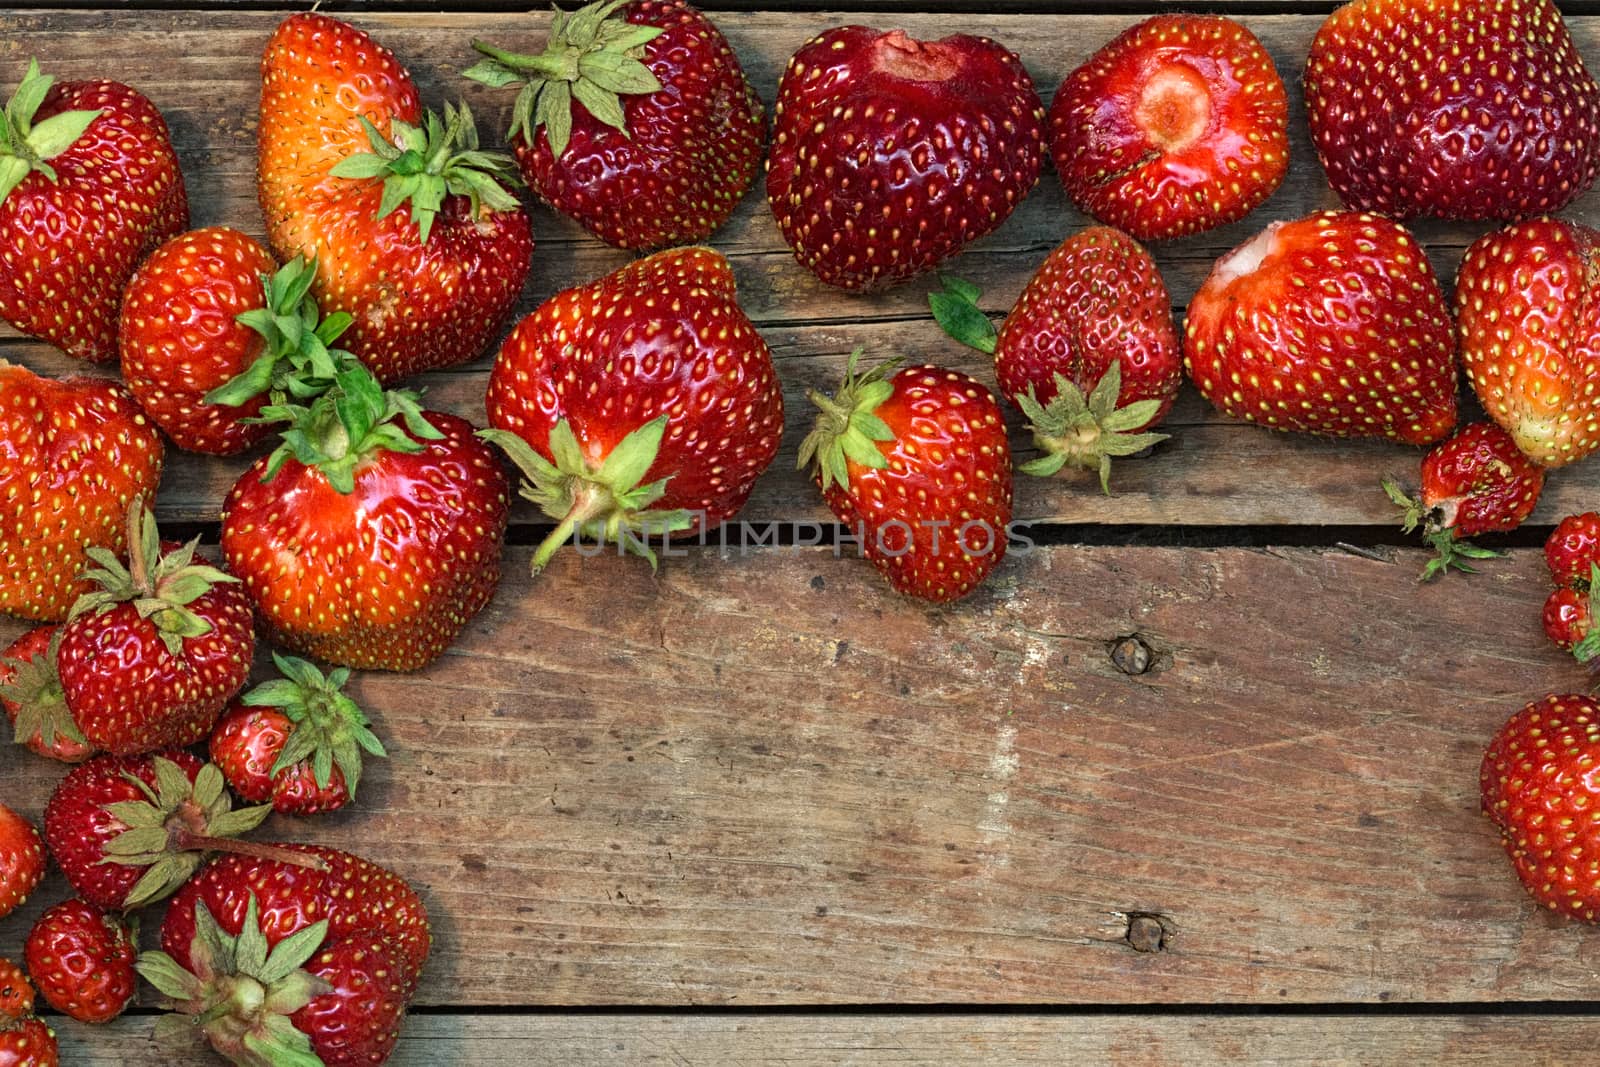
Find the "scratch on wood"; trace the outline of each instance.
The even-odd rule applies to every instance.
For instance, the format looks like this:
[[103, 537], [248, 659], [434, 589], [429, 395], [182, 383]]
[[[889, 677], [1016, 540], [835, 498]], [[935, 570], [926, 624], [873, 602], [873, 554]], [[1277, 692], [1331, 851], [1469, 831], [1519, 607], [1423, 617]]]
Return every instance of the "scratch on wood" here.
[[994, 749], [988, 768], [988, 777], [996, 783], [996, 787], [986, 798], [982, 816], [977, 824], [980, 835], [980, 854], [985, 857], [984, 875], [991, 874], [994, 867], [1006, 867], [1009, 862], [1009, 856], [1001, 840], [1011, 833], [1011, 826], [1007, 818], [1007, 809], [1010, 800], [1009, 783], [1015, 777], [1021, 761], [1015, 750], [1016, 727], [1008, 722], [1002, 724], [997, 732]]

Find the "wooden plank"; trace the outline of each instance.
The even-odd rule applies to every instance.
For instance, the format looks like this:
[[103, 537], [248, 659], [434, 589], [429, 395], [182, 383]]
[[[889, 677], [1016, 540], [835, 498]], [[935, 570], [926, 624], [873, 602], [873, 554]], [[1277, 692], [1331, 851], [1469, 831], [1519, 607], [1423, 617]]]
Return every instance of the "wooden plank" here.
[[[316, 820], [274, 819], [263, 835], [350, 846], [412, 878], [437, 919], [438, 948], [422, 984], [425, 1005], [740, 1005], [876, 1003], [1342, 1003], [1563, 1000], [1591, 995], [1597, 940], [1536, 908], [1516, 883], [1476, 802], [1476, 769], [1485, 741], [1515, 706], [1585, 680], [1538, 632], [1546, 581], [1539, 552], [1522, 550], [1479, 577], [1416, 585], [1421, 553], [1401, 552], [1394, 564], [1317, 550], [1055, 548], [1015, 554], [977, 596], [949, 609], [926, 609], [893, 596], [866, 564], [820, 551], [700, 552], [666, 560], [656, 578], [642, 562], [562, 554], [536, 584], [526, 578], [527, 550], [512, 550], [500, 594], [439, 663], [417, 676], [362, 675], [352, 683], [394, 755], [368, 773], [357, 809]], [[0, 758], [7, 802], [37, 816], [61, 769], [11, 747]], [[1136, 632], [1154, 649], [1154, 670], [1131, 678], [1113, 666], [1109, 645]], [[0, 934], [0, 954], [14, 952], [33, 912], [64, 895], [55, 879]]]

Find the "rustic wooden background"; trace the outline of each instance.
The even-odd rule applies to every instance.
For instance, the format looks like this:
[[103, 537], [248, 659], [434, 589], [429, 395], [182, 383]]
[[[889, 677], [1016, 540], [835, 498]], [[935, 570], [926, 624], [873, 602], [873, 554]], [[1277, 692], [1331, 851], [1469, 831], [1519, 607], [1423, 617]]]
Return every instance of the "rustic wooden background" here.
[[[711, 243], [733, 259], [744, 304], [775, 351], [790, 416], [785, 448], [732, 535], [777, 524], [781, 543], [754, 550], [691, 548], [653, 575], [640, 561], [563, 555], [535, 582], [525, 572], [540, 518], [519, 512], [502, 590], [449, 655], [418, 676], [362, 675], [353, 685], [394, 756], [369, 771], [356, 809], [312, 820], [272, 819], [261, 836], [347, 846], [410, 877], [434, 914], [437, 944], [396, 1064], [1100, 1062], [1582, 1062], [1593, 1054], [1600, 936], [1539, 911], [1518, 887], [1476, 802], [1476, 765], [1489, 734], [1521, 703], [1585, 681], [1538, 630], [1546, 584], [1537, 547], [1560, 515], [1600, 505], [1600, 467], [1592, 462], [1552, 476], [1537, 514], [1481, 576], [1415, 584], [1424, 556], [1403, 540], [1376, 482], [1386, 472], [1414, 478], [1418, 449], [1294, 438], [1224, 421], [1187, 390], [1167, 424], [1174, 440], [1116, 469], [1110, 498], [1083, 476], [1021, 482], [1016, 507], [1039, 547], [1011, 557], [981, 592], [953, 608], [928, 609], [895, 597], [866, 564], [815, 544], [824, 508], [793, 466], [810, 386], [832, 384], [852, 346], [936, 360], [994, 380], [985, 359], [943, 338], [926, 313], [924, 281], [864, 299], [827, 291], [796, 265], [771, 224], [759, 188]], [[116, 76], [152, 96], [172, 125], [198, 225], [226, 223], [260, 234], [252, 180], [258, 55], [283, 6], [217, 1], [178, 11], [167, 1], [106, 12], [74, 4], [0, 13], [0, 84], [11, 85], [30, 54], [62, 78]], [[857, 14], [747, 11], [744, 1], [710, 6], [769, 106], [786, 57], [820, 28], [860, 20], [934, 37], [956, 29], [992, 35], [1020, 52], [1047, 99], [1062, 76], [1154, 4], [976, 3], [857, 1]], [[488, 132], [504, 129], [510, 99], [460, 79], [473, 35], [524, 47], [542, 36], [548, 17], [483, 3], [334, 5], [408, 63], [430, 101], [466, 96]], [[1238, 14], [1267, 44], [1292, 92], [1293, 167], [1283, 189], [1243, 223], [1154, 248], [1180, 310], [1215, 258], [1275, 219], [1334, 204], [1305, 136], [1297, 82], [1325, 4], [1204, 4]], [[1002, 314], [1050, 248], [1081, 224], [1049, 172], [1012, 220], [954, 264]], [[524, 308], [626, 260], [543, 208], [534, 208], [538, 248]], [[175, 456], [158, 503], [171, 526], [213, 535], [220, 498], [244, 463]], [[152, 1044], [150, 1009], [102, 1029], [60, 1023], [65, 1063], [150, 1065], [189, 1062]], [[0, 753], [5, 801], [37, 817], [60, 768], [9, 749]], [[425, 378], [432, 404], [481, 421], [487, 359]], [[1478, 227], [1431, 222], [1416, 227], [1446, 285]], [[66, 895], [57, 876], [0, 926], [0, 953], [15, 954], [36, 911]], [[0, 354], [48, 373], [81, 369], [46, 347], [0, 331]], [[1111, 650], [1132, 635], [1150, 651], [1148, 672], [1124, 674]], [[1600, 18], [1569, 19], [1584, 56], [1600, 66]], [[1569, 213], [1600, 221], [1600, 192]], [[0, 619], [0, 643], [24, 628]]]

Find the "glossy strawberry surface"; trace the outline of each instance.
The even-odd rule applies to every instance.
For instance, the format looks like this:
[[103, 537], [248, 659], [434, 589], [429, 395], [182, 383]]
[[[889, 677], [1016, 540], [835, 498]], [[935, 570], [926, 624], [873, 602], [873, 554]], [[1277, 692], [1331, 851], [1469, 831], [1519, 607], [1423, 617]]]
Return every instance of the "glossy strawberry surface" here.
[[135, 995], [137, 983], [133, 965], [139, 949], [125, 920], [81, 899], [71, 899], [46, 910], [30, 931], [25, 946], [25, 960], [41, 995], [54, 1009], [82, 1022], [105, 1023], [121, 1014]]
[[[28, 630], [0, 653], [0, 701], [15, 731], [13, 739], [38, 755], [70, 763], [86, 759], [94, 750], [78, 732], [65, 701], [58, 674], [49, 656], [51, 642], [58, 629], [56, 625], [44, 625]], [[10, 691], [7, 687], [17, 682], [18, 668], [10, 664], [20, 665], [25, 681], [38, 683], [29, 686], [26, 693]], [[19, 716], [29, 726], [19, 727]]]
[[1544, 552], [1552, 580], [1556, 585], [1587, 588], [1591, 575], [1591, 567], [1600, 563], [1600, 512], [1587, 512], [1563, 517], [1545, 541]]
[[1421, 499], [1424, 506], [1437, 514], [1437, 525], [1453, 530], [1457, 538], [1513, 529], [1522, 523], [1535, 507], [1544, 483], [1544, 471], [1526, 458], [1518, 449], [1508, 433], [1492, 423], [1477, 423], [1467, 426], [1428, 452], [1421, 465]]
[[294, 728], [287, 715], [271, 707], [250, 707], [236, 703], [218, 720], [209, 742], [210, 755], [241, 799], [254, 803], [271, 802], [275, 810], [284, 814], [307, 815], [340, 809], [350, 801], [343, 773], [336, 765], [331, 768], [327, 787], [319, 788], [310, 761], [303, 760], [272, 774], [272, 770]]
[[0, 916], [6, 915], [25, 902], [44, 877], [46, 863], [43, 841], [38, 831], [30, 821], [0, 802]]

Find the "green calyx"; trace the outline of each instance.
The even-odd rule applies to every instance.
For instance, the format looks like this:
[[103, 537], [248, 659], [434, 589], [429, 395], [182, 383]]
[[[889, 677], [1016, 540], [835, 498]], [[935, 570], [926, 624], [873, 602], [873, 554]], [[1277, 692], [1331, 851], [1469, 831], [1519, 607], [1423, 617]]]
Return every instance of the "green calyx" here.
[[982, 293], [978, 286], [959, 278], [941, 273], [938, 277], [944, 289], [930, 292], [928, 299], [933, 316], [945, 333], [962, 344], [988, 354], [994, 354], [997, 344], [998, 332], [992, 321], [976, 304]]
[[202, 901], [195, 902], [195, 931], [189, 947], [190, 970], [162, 951], [142, 952], [135, 967], [167, 1000], [166, 1006], [177, 1012], [157, 1036], [169, 1041], [198, 1033], [231, 1062], [249, 1067], [322, 1067], [323, 1061], [315, 1054], [308, 1035], [291, 1025], [290, 1016], [334, 987], [304, 968], [326, 940], [330, 922], [324, 919], [304, 927], [270, 947], [261, 927], [258, 900], [252, 892], [238, 936], [226, 934]]
[[1152, 398], [1117, 407], [1121, 386], [1121, 364], [1114, 359], [1086, 398], [1079, 386], [1059, 373], [1052, 375], [1057, 392], [1048, 405], [1039, 405], [1031, 388], [1014, 399], [1031, 424], [1035, 442], [1043, 454], [1017, 468], [1026, 474], [1050, 477], [1069, 464], [1098, 471], [1102, 492], [1109, 494], [1109, 476], [1113, 457], [1132, 455], [1170, 438], [1167, 434], [1135, 431], [1149, 423], [1160, 412], [1161, 402]]
[[643, 47], [664, 31], [659, 27], [633, 24], [611, 15], [628, 0], [600, 0], [569, 14], [555, 8], [546, 52], [535, 56], [508, 52], [475, 39], [472, 46], [487, 58], [465, 71], [464, 76], [491, 87], [522, 86], [513, 108], [509, 136], [519, 136], [532, 147], [537, 128], [544, 127], [553, 158], [560, 160], [570, 142], [573, 102], [581, 103], [594, 118], [628, 136], [621, 96], [654, 93], [663, 86], [641, 59]]
[[1437, 553], [1425, 566], [1417, 580], [1423, 583], [1452, 569], [1468, 573], [1478, 573], [1470, 561], [1504, 557], [1504, 553], [1480, 547], [1468, 541], [1458, 540], [1453, 527], [1442, 522], [1438, 509], [1427, 506], [1419, 497], [1406, 494], [1392, 478], [1384, 478], [1380, 484], [1387, 496], [1402, 512], [1401, 524], [1403, 532], [1409, 533], [1421, 527], [1423, 542]]
[[29, 660], [5, 658], [0, 663], [11, 672], [10, 679], [0, 687], [0, 697], [16, 705], [18, 710], [13, 727], [15, 743], [24, 744], [37, 734], [43, 748], [50, 749], [61, 739], [72, 742], [88, 751], [87, 742], [67, 706], [56, 661], [64, 630], [58, 627], [53, 633], [45, 654]]
[[386, 758], [386, 750], [369, 728], [369, 720], [354, 700], [341, 691], [351, 675], [348, 668], [338, 668], [326, 676], [310, 662], [273, 652], [273, 660], [283, 677], [263, 683], [239, 698], [244, 705], [277, 708], [292, 722], [292, 729], [270, 773], [271, 777], [308, 760], [319, 789], [328, 789], [334, 765], [340, 769], [348, 796], [354, 798], [362, 770], [362, 752]]
[[133, 501], [127, 516], [128, 565], [102, 546], [87, 549], [85, 554], [96, 566], [85, 570], [79, 577], [100, 587], [81, 595], [72, 607], [69, 618], [106, 611], [117, 605], [130, 602], [140, 618], [152, 623], [170, 656], [182, 657], [184, 639], [202, 636], [212, 631], [210, 623], [187, 607], [220, 583], [237, 583], [239, 579], [195, 558], [199, 536], [174, 552], [163, 555], [156, 520], [142, 497]]
[[830, 397], [813, 388], [807, 394], [819, 410], [813, 429], [801, 443], [797, 465], [798, 470], [814, 466], [824, 491], [834, 484], [847, 489], [849, 485], [848, 460], [872, 469], [885, 469], [889, 463], [877, 443], [894, 440], [894, 432], [874, 412], [893, 394], [893, 386], [887, 379], [899, 359], [886, 360], [860, 376], [856, 369], [863, 350], [858, 348], [849, 357], [845, 379], [838, 391]]
[[1588, 611], [1591, 630], [1572, 647], [1571, 653], [1578, 662], [1593, 669], [1600, 668], [1596, 661], [1600, 656], [1600, 626], [1596, 626], [1596, 620], [1600, 618], [1600, 565], [1591, 562], [1587, 591]]
[[75, 143], [102, 112], [98, 110], [64, 111], [34, 125], [33, 119], [56, 79], [41, 73], [36, 60], [30, 59], [26, 74], [0, 116], [0, 204], [29, 173], [38, 172], [52, 182], [59, 180], [56, 171], [47, 163]]
[[382, 219], [407, 202], [412, 220], [417, 226], [424, 244], [447, 195], [468, 196], [473, 217], [481, 217], [485, 207], [498, 211], [516, 210], [520, 203], [505, 187], [518, 181], [514, 161], [508, 155], [480, 150], [477, 130], [471, 111], [464, 102], [458, 106], [446, 105], [444, 118], [429, 110], [418, 127], [394, 118], [390, 121], [391, 141], [363, 116], [360, 121], [373, 151], [353, 154], [337, 163], [330, 172], [336, 177], [355, 180], [383, 179], [383, 192], [377, 218]]
[[642, 484], [643, 477], [655, 463], [669, 419], [664, 414], [627, 434], [598, 465], [588, 461], [568, 421], [560, 420], [549, 433], [550, 459], [543, 456], [517, 434], [495, 428], [479, 431], [478, 436], [501, 447], [525, 475], [520, 494], [560, 522], [535, 553], [531, 570], [537, 576], [558, 549], [576, 534], [601, 543], [613, 543], [650, 561], [653, 570], [659, 562], [647, 539], [686, 529], [694, 524], [689, 511], [652, 509], [665, 494], [669, 477]]
[[425, 447], [417, 440], [440, 440], [444, 436], [423, 416], [418, 392], [386, 390], [364, 366], [356, 362], [336, 373], [333, 387], [305, 406], [284, 402], [267, 405], [255, 421], [289, 423], [282, 433], [282, 441], [270, 456], [261, 481], [270, 482], [289, 458], [320, 470], [335, 490], [346, 495], [353, 491], [356, 466], [380, 450], [415, 454]]

